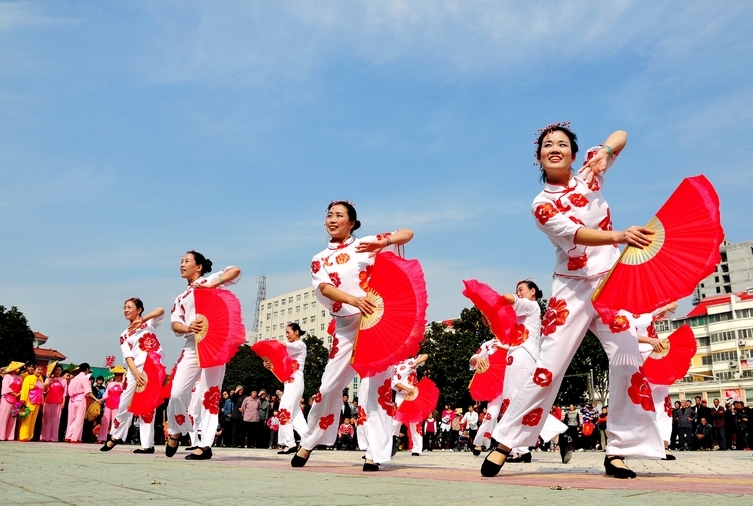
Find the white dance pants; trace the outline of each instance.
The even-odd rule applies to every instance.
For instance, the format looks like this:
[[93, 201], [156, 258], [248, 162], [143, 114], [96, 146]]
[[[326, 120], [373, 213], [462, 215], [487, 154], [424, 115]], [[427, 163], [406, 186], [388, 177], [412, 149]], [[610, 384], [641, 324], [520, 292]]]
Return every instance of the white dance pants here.
[[[410, 441], [410, 449], [412, 453], [421, 454], [423, 447], [423, 423], [419, 421], [405, 424], [408, 429], [408, 434]], [[393, 427], [393, 436], [399, 436], [401, 427], [402, 427], [403, 423], [393, 419], [392, 429]], [[407, 395], [397, 395], [395, 401], [396, 407], [399, 407], [405, 399]]]
[[[128, 436], [128, 432], [134, 415], [128, 409], [132, 401], [136, 388], [136, 381], [129, 369], [126, 373], [126, 382], [125, 387], [121, 395], [119, 407], [113, 419], [111, 436], [113, 440], [120, 440], [125, 441]], [[154, 411], [150, 416], [144, 417], [140, 417], [139, 423], [140, 437], [141, 444], [143, 448], [150, 448], [154, 446]]]
[[293, 382], [285, 382], [283, 394], [280, 400], [278, 416], [280, 423], [278, 435], [278, 444], [288, 448], [296, 447], [294, 432], [298, 432], [299, 436], [305, 434], [308, 428], [300, 406], [300, 402], [304, 389], [304, 385], [303, 378], [293, 375]]
[[591, 330], [599, 339], [609, 359], [609, 381], [610, 417], [607, 430], [609, 440], [606, 450], [609, 455], [661, 458], [665, 456], [663, 442], [655, 421], [655, 409], [650, 386], [641, 369], [642, 362], [636, 334], [627, 317], [620, 314], [608, 325], [602, 322], [589, 299], [603, 277], [587, 279], [574, 279], [555, 277], [547, 313], [542, 322], [541, 350], [533, 374], [527, 378], [492, 434], [501, 444], [510, 448], [533, 446], [554, 401], [565, 373], [587, 330]]

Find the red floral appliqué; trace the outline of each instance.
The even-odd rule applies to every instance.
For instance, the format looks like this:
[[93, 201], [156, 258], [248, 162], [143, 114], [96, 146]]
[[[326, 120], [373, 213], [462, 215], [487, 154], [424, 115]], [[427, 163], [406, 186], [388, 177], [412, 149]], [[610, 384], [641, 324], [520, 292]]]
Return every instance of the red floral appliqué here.
[[559, 213], [552, 204], [548, 203], [544, 203], [537, 206], [534, 213], [536, 219], [543, 225], [547, 223], [549, 219]]
[[512, 365], [513, 361], [514, 361], [514, 357], [512, 355], [508, 355], [507, 360], [507, 366]]
[[653, 321], [647, 328], [647, 336], [650, 338], [658, 338], [658, 337]]
[[569, 311], [565, 300], [552, 297], [549, 302], [547, 311], [542, 320], [542, 335], [548, 336], [554, 332], [557, 326], [563, 325], [569, 315]]
[[639, 371], [633, 374], [631, 378], [631, 383], [628, 389], [628, 395], [633, 403], [641, 406], [646, 411], [655, 412], [650, 385], [647, 380], [641, 367]]
[[314, 399], [314, 403], [320, 403], [322, 400], [322, 395], [320, 391], [319, 391], [315, 394]]
[[395, 410], [395, 406], [392, 400], [392, 395], [391, 382], [388, 378], [382, 385], [378, 387], [378, 402], [381, 408], [390, 416], [394, 416]]
[[338, 345], [339, 342], [337, 337], [333, 337], [333, 341], [331, 347], [329, 355], [329, 360], [334, 359], [335, 356], [339, 350]]
[[671, 400], [669, 395], [667, 395], [664, 400], [664, 410], [668, 417], [672, 418], [673, 414], [673, 409]]
[[325, 430], [329, 428], [334, 422], [334, 414], [330, 414], [328, 415], [320, 418], [319, 423], [318, 422], [319, 426], [322, 430]]
[[332, 266], [332, 264], [329, 258], [330, 257], [326, 257], [322, 259], [322, 262], [324, 266]]
[[411, 371], [407, 377], [407, 381], [409, 385], [414, 386], [418, 383], [417, 375], [415, 371]]
[[358, 406], [357, 419], [357, 425], [360, 426], [364, 424], [367, 420], [367, 416], [365, 410], [360, 406]]
[[534, 409], [525, 415], [522, 420], [521, 423], [529, 426], [534, 427], [538, 425], [541, 419], [543, 412], [543, 408], [539, 407]]
[[160, 348], [160, 344], [157, 337], [154, 333], [144, 333], [139, 339], [139, 347], [142, 351], [149, 352], [155, 351]]
[[509, 398], [505, 398], [500, 409], [500, 414], [503, 415], [504, 415], [510, 404], [510, 400]]
[[487, 432], [489, 431], [485, 432], [484, 431], [483, 437], [487, 439], [491, 439], [492, 437], [492, 436], [491, 432]]
[[617, 333], [624, 332], [630, 328], [630, 323], [627, 317], [623, 315], [616, 315], [612, 321], [609, 326], [611, 333]]
[[551, 385], [552, 381], [552, 372], [544, 368], [537, 368], [534, 373], [533, 378], [534, 383], [541, 387], [547, 387]]
[[343, 303], [341, 302], [334, 302], [332, 308], [332, 312], [336, 313], [340, 311], [342, 308]]
[[300, 369], [300, 365], [298, 361], [296, 360], [291, 360], [291, 368], [292, 372], [296, 372]]
[[311, 270], [313, 274], [314, 274], [318, 273], [321, 268], [321, 264], [319, 261], [315, 260], [311, 262]]
[[174, 416], [176, 423], [179, 425], [183, 425], [185, 422], [185, 416], [182, 414], [178, 414]]
[[589, 203], [588, 199], [584, 196], [578, 193], [573, 193], [568, 195], [568, 199], [573, 206], [577, 207], [585, 207]]
[[424, 435], [423, 430], [422, 424], [421, 422], [417, 422], [415, 425], [415, 430], [418, 435], [422, 436]]
[[194, 426], [195, 421], [193, 415], [190, 415], [189, 413], [189, 421], [191, 426]]
[[204, 408], [208, 410], [212, 414], [218, 414], [220, 400], [222, 395], [218, 386], [212, 386], [205, 392], [203, 400], [203, 404]]
[[289, 423], [291, 419], [291, 415], [289, 411], [286, 409], [280, 409], [278, 415], [280, 425], [285, 425]]
[[367, 265], [364, 270], [359, 272], [359, 286], [362, 290], [367, 291], [369, 286], [368, 283], [370, 279], [373, 268], [371, 265]]
[[514, 337], [509, 346], [518, 346], [523, 344], [529, 337], [529, 332], [527, 328], [526, 328], [524, 324], [517, 324], [513, 332]]
[[341, 264], [341, 265], [346, 263], [349, 261], [350, 257], [347, 253], [340, 253], [340, 254], [336, 256], [335, 260], [337, 264]]
[[611, 214], [610, 209], [607, 209], [607, 213], [605, 218], [598, 224], [598, 227], [602, 230], [608, 231], [612, 231], [613, 229], [611, 218]]
[[329, 274], [330, 279], [335, 287], [339, 287], [341, 285], [341, 281], [338, 273], [334, 272]]
[[572, 216], [567, 217], [573, 222], [579, 225], [584, 226], [585, 226], [584, 222], [582, 222], [579, 218]]
[[118, 429], [120, 425], [120, 423], [116, 417], [113, 421], [113, 425], [115, 429]]
[[587, 261], [588, 259], [586, 253], [584, 253], [580, 256], [574, 257], [569, 257], [567, 268], [571, 271], [575, 271], [581, 269], [587, 265]]

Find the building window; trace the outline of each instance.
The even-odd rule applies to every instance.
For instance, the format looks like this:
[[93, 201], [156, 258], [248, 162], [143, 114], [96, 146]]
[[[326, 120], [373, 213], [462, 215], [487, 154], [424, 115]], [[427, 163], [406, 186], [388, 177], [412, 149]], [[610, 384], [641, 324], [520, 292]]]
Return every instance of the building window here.
[[714, 353], [712, 356], [714, 362], [718, 362], [737, 361], [737, 351], [729, 351], [727, 352]]
[[288, 300], [288, 302], [292, 304], [293, 302], [293, 298], [291, 295]]
[[274, 303], [275, 307], [279, 307], [279, 301], [275, 301]]
[[303, 298], [306, 299], [310, 298], [309, 297], [309, 292], [307, 292], [303, 294]]
[[273, 315], [274, 318], [277, 318], [278, 316], [278, 311], [275, 311]]
[[324, 317], [326, 316], [326, 313], [323, 309], [321, 312], [321, 316]]
[[317, 307], [317, 303], [316, 301], [312, 301], [311, 305], [312, 309]]
[[268, 326], [266, 326], [265, 330], [267, 333], [270, 332], [270, 327]]
[[289, 307], [288, 310], [288, 314], [292, 314], [292, 312], [293, 308], [291, 307]]
[[301, 294], [297, 294], [296, 297], [296, 302], [300, 302], [301, 300]]
[[753, 329], [749, 328], [747, 329], [742, 329], [738, 330], [738, 338], [741, 339], [748, 339], [753, 338]]
[[268, 320], [271, 319], [271, 313], [267, 313], [266, 315], [266, 319]]
[[735, 313], [736, 318], [746, 318], [753, 317], [753, 309], [743, 309], [741, 310], [736, 310]]
[[274, 324], [272, 327], [274, 332], [275, 331], [277, 330], [277, 324]]
[[299, 313], [301, 308], [300, 306], [301, 305], [295, 307], [296, 314], [297, 313]]
[[271, 309], [272, 307], [272, 303], [270, 302], [268, 303], [267, 304], [267, 309]]
[[710, 339], [707, 335], [706, 337], [701, 337], [696, 339], [698, 346], [709, 346], [710, 344]]
[[304, 325], [308, 323], [308, 320], [305, 316], [303, 319], [302, 317], [302, 322]]
[[[725, 332], [715, 333], [710, 335], [709, 337], [704, 339], [710, 340], [710, 342], [720, 342], [734, 340], [735, 338], [735, 331], [727, 331]], [[703, 338], [699, 338], [699, 345], [701, 340]]]
[[303, 309], [304, 311], [308, 311], [309, 306], [308, 303], [304, 303], [306, 304], [303, 304]]
[[320, 326], [320, 331], [324, 332], [323, 331], [325, 330], [325, 326], [326, 325], [322, 324]]
[[310, 320], [312, 323], [315, 322], [316, 316], [311, 316]]
[[711, 365], [712, 363], [712, 357], [710, 356], [702, 356], [702, 365]]
[[721, 288], [717, 286], [716, 288], [716, 292], [717, 294], [721, 293]]

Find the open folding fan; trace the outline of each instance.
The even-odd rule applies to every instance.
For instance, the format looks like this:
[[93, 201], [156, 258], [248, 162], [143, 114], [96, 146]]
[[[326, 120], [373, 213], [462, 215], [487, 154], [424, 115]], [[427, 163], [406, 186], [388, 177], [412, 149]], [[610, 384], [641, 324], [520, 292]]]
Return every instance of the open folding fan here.
[[47, 365], [46, 374], [44, 375], [48, 378], [51, 377], [52, 373], [53, 373], [55, 368], [57, 365], [58, 361], [53, 361]]
[[663, 348], [662, 352], [652, 352], [644, 362], [643, 369], [645, 375], [650, 383], [663, 385], [670, 385], [687, 374], [691, 363], [691, 359], [695, 355], [697, 348], [695, 337], [690, 327], [686, 324], [680, 327], [665, 340], [661, 341]]
[[427, 378], [422, 378], [415, 387], [415, 393], [407, 396], [395, 413], [394, 419], [405, 424], [423, 421], [436, 408], [439, 397], [439, 390], [433, 381]]
[[502, 394], [507, 363], [507, 353], [503, 348], [488, 356], [489, 362], [489, 368], [482, 373], [477, 370], [474, 374], [469, 385], [469, 391], [473, 399], [477, 401], [490, 401]]
[[371, 376], [417, 353], [423, 335], [426, 322], [427, 295], [424, 275], [419, 262], [415, 260], [406, 260], [390, 252], [377, 254], [373, 268], [366, 297], [376, 305], [375, 311], [370, 315], [362, 314], [359, 329], [353, 349], [351, 364], [361, 377]]
[[685, 179], [646, 226], [655, 232], [648, 247], [642, 249], [627, 245], [618, 260], [592, 297], [593, 304], [605, 322], [610, 322], [615, 311], [623, 309], [635, 314], [651, 313], [657, 308], [691, 294], [699, 282], [713, 272], [720, 259], [719, 247], [725, 236], [720, 222], [719, 199], [712, 185], [703, 174]]
[[142, 372], [147, 378], [146, 384], [142, 387], [137, 386], [130, 405], [127, 410], [137, 416], [150, 415], [163, 402], [162, 387], [166, 377], [166, 370], [164, 366], [161, 362], [160, 355], [154, 352], [149, 352]]
[[272, 367], [271, 371], [277, 378], [281, 382], [287, 382], [293, 374], [292, 361], [288, 354], [285, 346], [281, 343], [275, 340], [265, 340], [257, 342], [250, 348], [262, 358], [268, 358], [272, 363]]
[[204, 328], [195, 335], [198, 363], [201, 368], [206, 368], [227, 364], [235, 354], [239, 346], [246, 342], [246, 332], [242, 321], [241, 306], [239, 301], [232, 292], [222, 289], [200, 288], [194, 291], [194, 295], [196, 311], [196, 321], [200, 321]]
[[475, 280], [463, 280], [465, 287], [462, 294], [472, 301], [473, 303], [486, 318], [489, 322], [492, 333], [504, 344], [511, 345], [516, 325], [516, 314], [507, 300], [489, 286], [474, 279]]

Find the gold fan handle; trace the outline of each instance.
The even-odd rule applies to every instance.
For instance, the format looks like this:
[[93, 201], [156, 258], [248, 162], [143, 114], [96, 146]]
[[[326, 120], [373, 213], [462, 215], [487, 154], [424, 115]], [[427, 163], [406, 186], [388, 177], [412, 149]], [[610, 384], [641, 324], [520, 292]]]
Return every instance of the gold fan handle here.
[[417, 386], [407, 395], [405, 400], [409, 401], [413, 401], [414, 400], [418, 397], [419, 393]]
[[619, 257], [608, 272], [604, 278], [598, 286], [595, 291], [591, 298], [591, 302], [595, 302], [598, 297], [617, 266], [620, 262], [626, 253], [628, 249], [634, 247], [627, 244], [627, 246], [621, 253]]
[[471, 387], [476, 377], [476, 374], [478, 374], [478, 371], [476, 370], [473, 375], [472, 378], [469, 383], [468, 389], [470, 390]]

